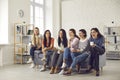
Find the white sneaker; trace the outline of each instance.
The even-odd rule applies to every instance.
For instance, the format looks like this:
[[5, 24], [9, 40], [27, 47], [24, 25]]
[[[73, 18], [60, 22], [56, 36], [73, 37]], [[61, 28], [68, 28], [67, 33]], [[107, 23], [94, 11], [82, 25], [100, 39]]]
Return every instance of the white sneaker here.
[[30, 57], [29, 60], [27, 62], [28, 64], [33, 62], [33, 61]]
[[42, 72], [46, 71], [46, 68], [44, 67], [43, 66], [40, 70], [40, 72]]
[[65, 65], [67, 64], [63, 63], [61, 68], [65, 68], [67, 66]]
[[64, 71], [65, 70], [61, 70], [59, 73], [59, 75], [63, 75]]
[[31, 63], [30, 68], [34, 68], [35, 66], [35, 64], [33, 63]]

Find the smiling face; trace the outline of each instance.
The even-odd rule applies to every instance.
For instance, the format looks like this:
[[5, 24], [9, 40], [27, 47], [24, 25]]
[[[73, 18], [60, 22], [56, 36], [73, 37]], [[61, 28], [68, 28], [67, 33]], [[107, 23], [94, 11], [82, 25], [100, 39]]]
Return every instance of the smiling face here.
[[79, 31], [79, 37], [81, 38], [85, 38], [85, 34], [81, 31]]
[[98, 36], [98, 32], [94, 31], [96, 30], [91, 30], [91, 34], [92, 38], [96, 39]]
[[69, 34], [70, 38], [74, 38], [75, 34], [71, 31], [69, 31]]
[[47, 39], [48, 38], [50, 37], [50, 32], [48, 30], [45, 35]]
[[39, 35], [39, 29], [34, 29], [34, 33], [35, 35]]

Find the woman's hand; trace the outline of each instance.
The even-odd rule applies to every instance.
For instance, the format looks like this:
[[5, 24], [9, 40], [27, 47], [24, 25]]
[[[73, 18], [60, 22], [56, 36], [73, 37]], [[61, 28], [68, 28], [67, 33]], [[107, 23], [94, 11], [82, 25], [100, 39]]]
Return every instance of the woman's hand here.
[[77, 50], [73, 48], [72, 47], [71, 52], [77, 52]]
[[55, 47], [52, 49], [55, 51], [59, 50]]
[[92, 46], [91, 44], [91, 47], [95, 47], [96, 45], [97, 44], [93, 44]]
[[39, 46], [36, 48], [37, 50], [41, 48], [41, 46]]
[[75, 51], [79, 52], [82, 50], [78, 49]]
[[47, 50], [46, 46], [43, 50], [42, 48], [42, 52], [48, 51]]
[[64, 51], [62, 50], [60, 50], [60, 53], [64, 53]]
[[35, 45], [31, 44], [31, 47], [35, 47]]

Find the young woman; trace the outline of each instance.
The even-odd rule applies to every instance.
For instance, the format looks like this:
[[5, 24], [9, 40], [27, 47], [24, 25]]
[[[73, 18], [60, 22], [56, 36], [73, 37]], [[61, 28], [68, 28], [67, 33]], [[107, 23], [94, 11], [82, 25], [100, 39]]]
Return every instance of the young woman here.
[[[71, 59], [71, 53], [74, 49], [78, 49], [79, 45], [79, 38], [76, 34], [76, 31], [74, 29], [70, 29], [69, 32], [69, 36], [70, 38], [68, 44], [68, 48], [65, 48], [63, 56], [63, 61], [62, 68], [63, 68], [59, 74], [63, 74], [65, 67], [69, 67], [71, 63], [72, 60]], [[76, 56], [72, 56], [72, 59], [75, 57]]]
[[51, 33], [50, 30], [46, 30], [44, 34], [44, 40], [43, 38], [42, 48], [43, 56], [42, 60], [44, 63], [43, 68], [39, 71], [45, 71], [46, 69], [46, 65], [50, 64], [49, 63], [50, 57], [52, 55], [54, 47], [54, 38], [51, 37]]
[[92, 28], [91, 31], [91, 36], [89, 40], [90, 42], [90, 49], [91, 55], [90, 62], [90, 66], [91, 66], [89, 70], [87, 71], [91, 71], [93, 69], [97, 70], [96, 71], [96, 76], [99, 76], [99, 55], [100, 55], [104, 54], [105, 50], [105, 46], [104, 42], [105, 44], [105, 40], [103, 36], [102, 34], [101, 36], [101, 34], [97, 28]]
[[30, 53], [32, 60], [33, 63], [31, 64], [31, 68], [35, 67], [34, 62], [34, 51], [37, 50], [42, 50], [42, 38], [39, 34], [39, 28], [37, 27], [34, 28], [34, 33], [32, 37], [32, 41], [31, 46]]
[[85, 30], [84, 29], [80, 29], [82, 30], [79, 30], [79, 35], [80, 39], [79, 44], [79, 49], [76, 49], [72, 50], [71, 56], [75, 56], [73, 57], [73, 61], [69, 69], [67, 69], [69, 70], [65, 72], [64, 75], [71, 75], [71, 73], [74, 67], [75, 69], [76, 65], [77, 65], [85, 60], [89, 55], [89, 47], [88, 43], [87, 34]]
[[53, 54], [52, 61], [51, 60], [52, 66], [50, 72], [50, 74], [57, 73], [59, 73], [61, 65], [62, 65], [63, 59], [64, 48], [68, 47], [67, 46], [67, 42], [68, 44], [67, 40], [66, 33], [64, 29], [60, 29], [57, 41], [57, 44], [55, 53]]

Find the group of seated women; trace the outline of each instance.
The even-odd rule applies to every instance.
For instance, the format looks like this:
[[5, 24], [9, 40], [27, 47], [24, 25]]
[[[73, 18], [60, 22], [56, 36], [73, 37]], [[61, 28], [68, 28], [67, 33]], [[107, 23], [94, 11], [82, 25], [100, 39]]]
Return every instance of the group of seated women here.
[[43, 36], [40, 36], [39, 32], [39, 28], [35, 27], [33, 36], [32, 38], [32, 42], [30, 52], [31, 57], [34, 62], [34, 51], [37, 50], [41, 50], [43, 55], [43, 58], [41, 59], [43, 62], [42, 68], [40, 70], [41, 72], [46, 71], [46, 66], [47, 66], [50, 59], [51, 54], [52, 56], [51, 62], [51, 67], [50, 74], [57, 74], [57, 73], [65, 75], [71, 75], [71, 74], [73, 71], [73, 69], [79, 70], [79, 68], [78, 64], [84, 62], [89, 55], [90, 55], [89, 65], [89, 69], [85, 71], [88, 72], [90, 72], [94, 70], [96, 71], [96, 76], [99, 76], [99, 55], [100, 55], [104, 54], [105, 50], [105, 48], [104, 41], [105, 43], [104, 36], [99, 32], [98, 28], [92, 28], [90, 34], [90, 38], [87, 38], [87, 33], [85, 29], [80, 29], [79, 31], [79, 35], [77, 35], [75, 29], [69, 29], [69, 39], [67, 38], [66, 31], [64, 29], [60, 29], [58, 33], [58, 37], [57, 39], [52, 37], [51, 38], [51, 34], [50, 30], [47, 30], [45, 31]]

